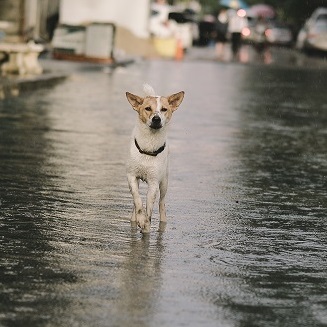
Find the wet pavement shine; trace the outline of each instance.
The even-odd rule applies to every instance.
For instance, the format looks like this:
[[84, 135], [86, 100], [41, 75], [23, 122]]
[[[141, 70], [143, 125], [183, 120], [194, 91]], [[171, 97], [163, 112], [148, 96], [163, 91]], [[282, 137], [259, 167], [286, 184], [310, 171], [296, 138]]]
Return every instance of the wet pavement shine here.
[[[56, 86], [0, 101], [0, 326], [202, 326], [289, 326], [327, 326], [327, 232], [326, 227], [327, 205], [327, 135], [326, 70], [216, 62], [199, 60], [179, 62], [154, 60], [137, 62], [129, 67], [112, 70], [74, 69], [75, 64], [63, 64], [72, 76]], [[174, 115], [170, 130], [171, 167], [167, 204], [168, 224], [159, 227], [157, 208], [154, 213], [150, 236], [144, 236], [129, 223], [132, 203], [125, 176], [125, 161], [136, 116], [125, 98], [125, 91], [140, 94], [144, 81], [152, 84], [158, 93], [165, 95], [182, 90], [186, 92], [185, 100]]]

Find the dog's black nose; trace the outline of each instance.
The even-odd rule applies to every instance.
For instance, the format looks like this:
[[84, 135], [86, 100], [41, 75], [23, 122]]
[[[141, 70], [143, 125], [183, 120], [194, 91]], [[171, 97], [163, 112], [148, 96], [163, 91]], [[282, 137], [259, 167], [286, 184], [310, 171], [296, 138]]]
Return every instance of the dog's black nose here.
[[151, 122], [151, 126], [150, 127], [154, 129], [160, 129], [162, 126], [161, 122], [161, 118], [157, 115], [156, 115], [152, 118]]
[[161, 118], [159, 116], [155, 116], [152, 118], [152, 122], [155, 124], [159, 124], [161, 122]]

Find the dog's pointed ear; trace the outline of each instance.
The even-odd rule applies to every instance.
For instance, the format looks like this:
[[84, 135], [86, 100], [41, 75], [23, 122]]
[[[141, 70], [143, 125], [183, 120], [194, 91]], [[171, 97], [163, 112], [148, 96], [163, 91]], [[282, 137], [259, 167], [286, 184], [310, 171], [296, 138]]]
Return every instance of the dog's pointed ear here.
[[128, 92], [126, 92], [126, 95], [127, 99], [133, 108], [134, 110], [138, 111], [140, 106], [141, 106], [144, 100], [144, 99], [138, 96]]
[[181, 91], [181, 92], [174, 94], [170, 95], [167, 99], [168, 99], [168, 102], [171, 107], [173, 111], [177, 110], [177, 109], [181, 103], [184, 97], [184, 91]]

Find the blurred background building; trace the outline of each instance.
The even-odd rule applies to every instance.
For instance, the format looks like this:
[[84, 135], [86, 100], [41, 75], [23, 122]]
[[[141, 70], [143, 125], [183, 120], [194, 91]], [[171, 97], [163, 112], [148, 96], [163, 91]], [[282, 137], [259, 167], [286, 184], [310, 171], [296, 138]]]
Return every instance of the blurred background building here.
[[[214, 42], [218, 11], [226, 6], [232, 8], [228, 3], [237, 3], [241, 0], [113, 0], [0, 0], [0, 41], [13, 42], [26, 42], [33, 39], [36, 43], [50, 44], [58, 49], [83, 54], [87, 53], [87, 46], [95, 48], [97, 38], [104, 37], [107, 45], [106, 49], [99, 47], [100, 53], [110, 53], [114, 50], [131, 55], [151, 57], [157, 55], [163, 44], [167, 47], [176, 47], [178, 38], [184, 51], [194, 45], [207, 46]], [[313, 42], [308, 38], [313, 35], [312, 30], [323, 40], [319, 42], [325, 44], [327, 29], [325, 14], [320, 16], [318, 27], [312, 27], [304, 24], [318, 7], [326, 7], [326, 0], [312, 0], [308, 1], [288, 0], [242, 0], [247, 10], [248, 25], [244, 32], [243, 38], [245, 42], [251, 42], [251, 30], [255, 21], [250, 13], [252, 8], [261, 3], [274, 9], [275, 16], [267, 30], [267, 38], [268, 42], [291, 46], [296, 43], [298, 48], [309, 47]], [[283, 40], [276, 38], [280, 35], [284, 36]], [[88, 43], [87, 38], [93, 42]], [[296, 40], [298, 34], [301, 37]]]
[[[9, 42], [27, 41], [32, 39], [40, 43], [50, 42], [54, 35], [55, 28], [59, 25], [64, 25], [79, 26], [91, 23], [110, 23], [117, 26], [116, 36], [117, 46], [123, 49], [126, 48], [126, 51], [138, 53], [140, 46], [145, 48], [143, 51], [151, 52], [150, 46], [146, 41], [149, 35], [148, 28], [148, 24], [150, 8], [150, 0], [136, 0], [132, 1], [126, 0], [48, 0], [0, 0], [0, 29], [2, 38]], [[139, 42], [137, 47], [135, 42]]]

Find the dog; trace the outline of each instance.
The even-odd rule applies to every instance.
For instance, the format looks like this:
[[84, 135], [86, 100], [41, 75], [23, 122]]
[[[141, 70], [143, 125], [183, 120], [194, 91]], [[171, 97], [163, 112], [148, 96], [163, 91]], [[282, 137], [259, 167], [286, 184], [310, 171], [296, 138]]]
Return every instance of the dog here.
[[[168, 184], [168, 158], [169, 152], [167, 140], [167, 129], [171, 120], [173, 112], [177, 110], [184, 98], [184, 91], [179, 92], [166, 97], [156, 95], [152, 87], [146, 84], [144, 88], [146, 96], [142, 97], [126, 92], [126, 96], [128, 101], [132, 107], [138, 114], [138, 118], [132, 134], [130, 149], [130, 155], [127, 164], [127, 177], [130, 191], [133, 198], [134, 206], [131, 221], [138, 225], [143, 233], [150, 233], [151, 218], [155, 201], [160, 191], [159, 206], [160, 222], [165, 223], [167, 219], [165, 205], [165, 200]], [[139, 191], [139, 183], [140, 179], [148, 184], [146, 200], [146, 208], [144, 208], [142, 202]]]

